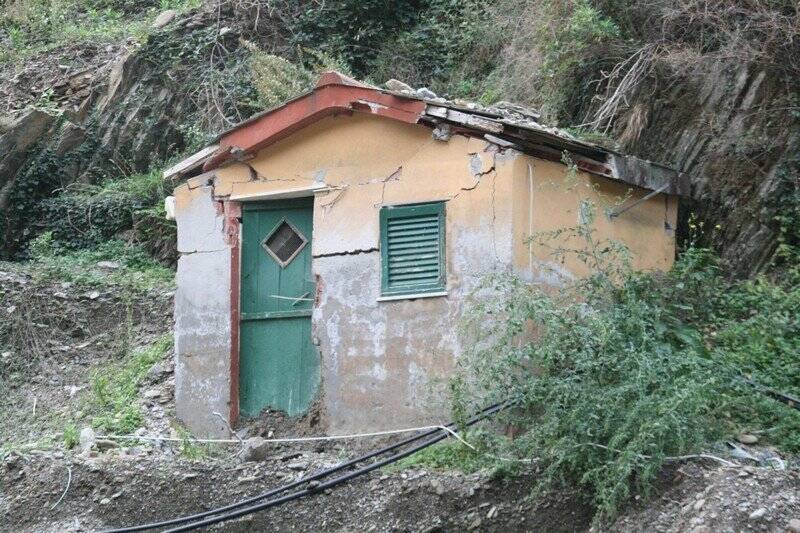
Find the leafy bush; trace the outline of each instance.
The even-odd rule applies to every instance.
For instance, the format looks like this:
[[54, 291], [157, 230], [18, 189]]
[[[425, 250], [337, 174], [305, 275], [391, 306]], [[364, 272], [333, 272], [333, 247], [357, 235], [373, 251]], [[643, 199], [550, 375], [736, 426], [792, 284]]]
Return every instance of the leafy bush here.
[[[311, 71], [319, 59], [304, 52], [310, 50], [336, 60], [337, 64], [360, 78], [368, 78], [379, 83], [395, 77], [413, 84], [432, 86], [442, 92], [450, 92], [448, 80], [458, 78], [455, 84], [458, 95], [474, 85], [476, 78], [488, 72], [496, 46], [488, 43], [500, 43], [498, 39], [486, 39], [494, 24], [484, 16], [484, 6], [492, 3], [485, 0], [406, 0], [387, 2], [378, 0], [358, 1], [351, 0], [321, 4], [283, 0], [271, 4], [272, 10], [280, 13], [279, 20], [288, 45], [283, 57], [300, 62]], [[291, 50], [302, 51], [295, 55]]]
[[706, 249], [688, 249], [668, 274], [633, 272], [618, 244], [594, 240], [593, 230], [588, 225], [537, 235], [535, 241], [561, 255], [572, 254], [589, 267], [591, 276], [570, 282], [558, 293], [505, 274], [490, 277], [476, 296], [466, 329], [476, 336], [474, 350], [461, 360], [461, 370], [452, 382], [454, 413], [465, 413], [488, 401], [519, 397], [520, 406], [507, 415], [511, 423], [527, 431], [510, 445], [519, 455], [539, 458], [544, 468], [540, 491], [560, 482], [576, 482], [592, 491], [600, 518], [613, 516], [635, 485], [644, 493], [667, 458], [702, 451], [742, 430], [761, 430], [768, 440], [791, 452], [800, 451], [800, 413], [762, 396], [741, 379], [745, 375], [762, 384], [796, 394], [800, 389], [797, 355], [800, 345], [800, 283], [777, 285], [764, 279], [731, 283], [722, 277], [714, 255]]
[[379, 83], [394, 77], [413, 85], [430, 85], [438, 92], [468, 96], [475, 79], [489, 72], [498, 40], [496, 35], [487, 35], [491, 28], [486, 22], [484, 6], [485, 2], [477, 0], [439, 0], [430, 2], [425, 10], [420, 11], [415, 23], [401, 29], [392, 39], [385, 42], [369, 65], [369, 76]]
[[371, 61], [375, 58], [382, 45], [387, 41], [387, 37], [415, 24], [421, 6], [428, 3], [411, 0], [400, 0], [389, 2], [382, 0], [344, 0], [337, 2], [330, 2], [322, 4], [308, 3], [305, 8], [293, 22], [292, 35], [292, 44], [299, 48], [319, 50], [333, 57], [341, 57], [357, 76], [363, 77], [369, 73]]

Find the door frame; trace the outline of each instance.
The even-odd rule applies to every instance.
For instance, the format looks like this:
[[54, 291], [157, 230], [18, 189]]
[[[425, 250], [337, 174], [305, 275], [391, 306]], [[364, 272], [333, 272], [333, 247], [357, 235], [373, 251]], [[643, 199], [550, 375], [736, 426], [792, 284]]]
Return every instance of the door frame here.
[[[248, 198], [229, 199], [222, 202], [224, 214], [224, 228], [226, 239], [230, 247], [230, 351], [230, 385], [228, 423], [232, 428], [238, 423], [240, 414], [239, 407], [240, 337], [240, 322], [242, 225], [242, 211], [245, 203], [254, 202], [260, 203], [273, 201], [278, 202], [284, 202], [290, 199], [315, 197], [315, 193], [326, 190], [316, 185], [305, 188], [296, 188], [274, 191], [267, 193], [254, 195]], [[312, 227], [314, 207], [313, 201], [312, 206]], [[312, 273], [313, 271], [313, 253], [312, 255]]]

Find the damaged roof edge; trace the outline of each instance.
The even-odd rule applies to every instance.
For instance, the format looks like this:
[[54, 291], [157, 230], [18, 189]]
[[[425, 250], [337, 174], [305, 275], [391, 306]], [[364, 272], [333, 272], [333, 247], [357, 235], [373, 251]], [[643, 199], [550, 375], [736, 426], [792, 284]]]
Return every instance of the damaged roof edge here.
[[202, 166], [210, 156], [216, 152], [218, 148], [218, 144], [212, 144], [191, 155], [165, 170], [163, 173], [163, 179], [169, 179], [175, 176], [186, 174]]
[[203, 171], [210, 171], [229, 161], [249, 155], [326, 116], [337, 113], [359, 112], [373, 114], [408, 123], [424, 123], [435, 126], [442, 123], [454, 125], [462, 132], [510, 143], [522, 153], [560, 162], [565, 151], [569, 153], [580, 170], [626, 183], [634, 186], [677, 196], [690, 196], [690, 186], [688, 176], [666, 166], [627, 155], [578, 139], [564, 131], [540, 124], [535, 114], [522, 112], [509, 104], [502, 108], [482, 108], [475, 104], [475, 109], [439, 98], [424, 98], [411, 93], [385, 90], [365, 84], [336, 72], [325, 72], [314, 89], [277, 107], [259, 113], [221, 133], [216, 139], [216, 144], [207, 147], [165, 171], [165, 177], [186, 174], [202, 167]]
[[689, 175], [663, 165], [623, 154], [609, 152], [607, 156], [608, 163], [611, 168], [615, 178], [626, 183], [654, 191], [660, 189], [669, 194], [684, 197], [689, 197], [691, 193], [691, 187]]
[[340, 85], [370, 89], [380, 91], [379, 88], [361, 82], [350, 77], [335, 71], [327, 71], [322, 73], [314, 88], [299, 95], [294, 98], [285, 101], [271, 108], [269, 108], [255, 114], [223, 131], [214, 138], [213, 142], [218, 143], [227, 135], [241, 128], [253, 123], [266, 116], [284, 107], [309, 96], [320, 88], [329, 85]]

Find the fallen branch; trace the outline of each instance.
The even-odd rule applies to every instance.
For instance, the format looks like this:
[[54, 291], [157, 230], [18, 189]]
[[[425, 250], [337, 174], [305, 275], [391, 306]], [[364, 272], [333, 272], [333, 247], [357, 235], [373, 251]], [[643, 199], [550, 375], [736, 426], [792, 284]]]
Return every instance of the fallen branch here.
[[[670, 462], [691, 459], [708, 459], [716, 461], [726, 466], [733, 467], [739, 466], [739, 465], [710, 454], [689, 454], [691, 455], [675, 456], [667, 456], [663, 459]], [[603, 445], [595, 443], [587, 443], [575, 445], [575, 447], [587, 446], [591, 446], [603, 449], [617, 453], [624, 453], [624, 451], [616, 449]], [[652, 456], [637, 453], [635, 456], [641, 459], [652, 459]]]

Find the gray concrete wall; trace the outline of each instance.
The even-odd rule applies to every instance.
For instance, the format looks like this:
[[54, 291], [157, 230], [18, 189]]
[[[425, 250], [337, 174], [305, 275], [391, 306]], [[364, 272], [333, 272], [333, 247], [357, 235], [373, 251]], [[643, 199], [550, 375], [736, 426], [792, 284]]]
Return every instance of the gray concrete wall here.
[[178, 196], [176, 219], [178, 227], [178, 248], [179, 254], [175, 303], [176, 411], [178, 419], [199, 436], [222, 437], [229, 435], [226, 426], [214, 412], [220, 413], [227, 421], [229, 414], [230, 380], [230, 348], [231, 338], [230, 315], [230, 285], [231, 251], [223, 236], [223, 217], [213, 200], [211, 187], [198, 187]]

